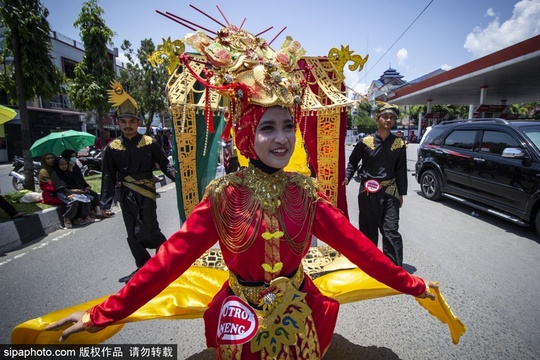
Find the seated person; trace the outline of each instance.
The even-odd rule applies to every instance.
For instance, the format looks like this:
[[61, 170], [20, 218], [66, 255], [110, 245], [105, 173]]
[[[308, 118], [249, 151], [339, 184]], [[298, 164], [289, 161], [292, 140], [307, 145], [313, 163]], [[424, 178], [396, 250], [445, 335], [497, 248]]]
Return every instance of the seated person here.
[[19, 212], [2, 196], [0, 194], [0, 208], [2, 208], [8, 215], [11, 219], [15, 219], [25, 216], [27, 215], [20, 212]]
[[52, 183], [51, 178], [54, 162], [57, 157], [54, 153], [44, 153], [41, 157], [41, 168], [38, 176], [39, 186], [42, 191], [42, 198], [41, 202], [45, 204], [56, 206], [60, 205], [64, 205], [64, 202], [57, 198], [55, 194], [54, 187]]
[[67, 228], [71, 228], [73, 224], [82, 225], [94, 222], [94, 219], [89, 215], [91, 214], [90, 195], [85, 194], [84, 190], [78, 189], [75, 184], [70, 171], [68, 169], [69, 165], [65, 158], [60, 157], [55, 159], [55, 163], [51, 177], [57, 198], [63, 201], [66, 206], [66, 211], [63, 216], [64, 223]]
[[91, 185], [87, 183], [82, 172], [80, 168], [77, 164], [77, 153], [73, 150], [67, 149], [62, 152], [61, 157], [65, 159], [68, 163], [68, 170], [71, 174], [72, 183], [71, 184], [73, 187], [84, 191], [84, 194], [87, 194], [91, 196], [91, 208], [93, 212], [93, 216], [97, 215], [101, 216], [101, 209], [99, 203], [100, 201], [99, 196], [96, 192], [91, 189]]

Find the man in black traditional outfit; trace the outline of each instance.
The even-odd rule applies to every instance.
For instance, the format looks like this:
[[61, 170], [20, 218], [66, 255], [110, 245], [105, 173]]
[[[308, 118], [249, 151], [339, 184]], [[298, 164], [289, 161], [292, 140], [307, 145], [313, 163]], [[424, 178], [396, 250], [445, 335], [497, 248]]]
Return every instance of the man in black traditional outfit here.
[[120, 282], [126, 282], [152, 257], [146, 249], [158, 249], [162, 243], [166, 241], [166, 237], [161, 232], [157, 218], [156, 191], [153, 173], [157, 164], [164, 174], [174, 181], [176, 173], [175, 169], [171, 166], [162, 148], [150, 136], [139, 134], [136, 129], [142, 124], [137, 112], [137, 105], [134, 99], [129, 96], [118, 82], [113, 81], [112, 88], [109, 92], [109, 101], [117, 107], [117, 124], [122, 132], [121, 136], [113, 140], [103, 151], [101, 206], [104, 216], [110, 216], [110, 209], [117, 190], [118, 198], [127, 232], [127, 241], [136, 263], [137, 270], [126, 276], [119, 279]]
[[347, 185], [357, 170], [360, 181], [360, 186], [358, 198], [359, 212], [359, 229], [378, 246], [379, 229], [382, 235], [384, 254], [398, 266], [402, 266], [403, 260], [403, 242], [399, 231], [399, 210], [403, 203], [403, 196], [407, 194], [407, 170], [406, 147], [402, 139], [391, 133], [400, 111], [396, 105], [384, 104], [378, 108], [376, 119], [379, 129], [374, 133], [365, 137], [358, 142], [350, 155], [343, 184]]

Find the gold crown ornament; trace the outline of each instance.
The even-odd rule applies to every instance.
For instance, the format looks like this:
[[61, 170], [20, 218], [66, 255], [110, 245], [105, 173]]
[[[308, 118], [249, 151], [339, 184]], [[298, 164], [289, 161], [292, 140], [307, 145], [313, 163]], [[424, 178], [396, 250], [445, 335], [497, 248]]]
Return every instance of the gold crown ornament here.
[[130, 117], [135, 118], [140, 120], [138, 113], [138, 107], [137, 103], [123, 88], [121, 84], [118, 81], [114, 80], [111, 83], [111, 89], [107, 90], [109, 97], [109, 101], [112, 105], [116, 107], [117, 118]]
[[249, 32], [234, 25], [230, 24], [217, 32], [217, 37], [213, 40], [201, 31], [184, 36], [183, 41], [202, 54], [211, 66], [203, 71], [204, 79], [190, 67], [191, 56], [187, 54], [180, 55], [180, 60], [196, 79], [204, 85], [207, 90], [212, 89], [230, 99], [229, 126], [235, 126], [239, 116], [248, 104], [252, 104], [267, 107], [278, 105], [291, 108], [293, 115], [301, 110], [302, 96], [308, 84], [302, 71], [297, 66], [297, 62], [306, 53], [300, 43], [287, 36], [279, 51], [274, 51], [263, 38], [257, 37]]

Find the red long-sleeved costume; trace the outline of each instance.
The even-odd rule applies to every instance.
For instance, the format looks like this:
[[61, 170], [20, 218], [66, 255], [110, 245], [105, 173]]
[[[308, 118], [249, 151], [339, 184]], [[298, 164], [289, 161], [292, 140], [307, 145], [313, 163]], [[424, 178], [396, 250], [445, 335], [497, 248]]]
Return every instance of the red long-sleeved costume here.
[[[265, 192], [260, 190], [261, 184], [280, 183], [284, 181], [283, 192], [277, 195], [277, 216], [280, 220], [280, 226], [287, 233], [279, 243], [279, 260], [283, 265], [278, 276], [295, 273], [309, 249], [311, 234], [337, 250], [372, 277], [403, 293], [417, 296], [425, 292], [426, 286], [422, 279], [411, 275], [401, 268], [396, 266], [366, 237], [357, 229], [315, 188], [311, 179], [298, 174], [280, 172], [269, 175], [251, 167], [246, 170], [231, 174], [210, 184], [204, 199], [192, 212], [180, 230], [174, 234], [163, 244], [158, 252], [121, 290], [90, 310], [90, 319], [95, 327], [104, 327], [128, 316], [154, 297], [189, 268], [205, 251], [219, 241], [225, 261], [230, 271], [240, 279], [250, 282], [265, 282], [267, 275], [261, 265], [268, 261], [265, 257], [265, 241], [262, 236], [268, 230], [263, 213], [267, 210], [261, 203], [252, 211], [242, 211], [238, 205], [248, 196], [257, 196]], [[338, 302], [322, 295], [307, 275], [299, 291], [307, 293], [305, 300], [311, 311], [318, 338], [319, 354], [321, 359], [330, 344], [336, 320], [339, 306]], [[217, 347], [216, 334], [220, 309], [224, 299], [232, 294], [226, 282], [212, 301], [204, 316], [208, 347]], [[216, 212], [233, 214], [239, 225], [251, 218], [245, 238], [253, 236], [254, 241], [241, 249], [244, 238], [225, 244], [219, 234], [219, 229], [227, 229], [226, 224], [217, 224], [224, 218], [216, 216]], [[248, 346], [243, 347], [242, 358], [261, 358], [261, 353], [251, 354]], [[239, 229], [228, 229], [228, 236]], [[304, 198], [303, 202], [293, 202], [299, 197]]]

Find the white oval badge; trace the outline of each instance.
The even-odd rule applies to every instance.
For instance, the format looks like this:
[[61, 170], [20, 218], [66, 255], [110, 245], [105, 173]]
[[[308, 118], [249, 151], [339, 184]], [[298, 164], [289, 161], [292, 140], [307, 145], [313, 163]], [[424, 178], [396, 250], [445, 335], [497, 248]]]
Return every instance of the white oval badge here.
[[374, 179], [370, 179], [365, 182], [364, 185], [365, 190], [370, 193], [374, 193], [378, 192], [381, 188], [381, 184], [376, 180]]
[[258, 319], [254, 310], [245, 302], [240, 298], [236, 296], [229, 296], [224, 301], [221, 308], [218, 325], [217, 334], [217, 338], [218, 344], [227, 345], [237, 345], [249, 342], [256, 334], [258, 330]]

